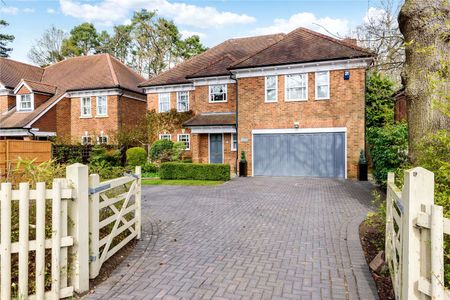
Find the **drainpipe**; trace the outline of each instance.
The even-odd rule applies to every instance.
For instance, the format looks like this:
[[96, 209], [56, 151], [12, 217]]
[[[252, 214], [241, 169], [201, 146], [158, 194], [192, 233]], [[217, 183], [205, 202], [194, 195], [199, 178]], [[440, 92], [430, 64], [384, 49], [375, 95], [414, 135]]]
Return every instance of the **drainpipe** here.
[[35, 137], [36, 137], [34, 133], [32, 132], [32, 128], [28, 128], [27, 130], [29, 134], [30, 133], [32, 137], [32, 139], [33, 141]]
[[[236, 126], [236, 140], [237, 138], [236, 153], [235, 164], [236, 176], [237, 174], [238, 166], [239, 150], [239, 146], [238, 123], [238, 81], [235, 74], [231, 74], [230, 78], [235, 81], [235, 90], [236, 106], [235, 111], [236, 123], [235, 128]], [[231, 139], [231, 143], [233, 142]]]
[[[121, 104], [122, 100], [122, 96], [123, 96], [125, 92], [123, 89], [120, 95], [119, 95], [117, 103], [118, 107], [117, 112], [118, 110], [118, 130], [121, 130], [122, 128], [122, 108]], [[125, 159], [124, 151], [122, 151], [122, 147], [120, 148], [121, 160], [121, 164], [124, 166], [126, 162], [126, 157]], [[120, 86], [119, 87], [120, 89]]]

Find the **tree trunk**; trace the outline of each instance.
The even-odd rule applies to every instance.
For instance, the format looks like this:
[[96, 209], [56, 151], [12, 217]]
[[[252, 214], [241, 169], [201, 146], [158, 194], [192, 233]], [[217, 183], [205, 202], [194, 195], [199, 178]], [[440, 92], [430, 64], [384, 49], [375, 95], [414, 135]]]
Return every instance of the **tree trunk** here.
[[[398, 18], [400, 30], [405, 39], [406, 47], [406, 60], [402, 74], [402, 79], [406, 94], [409, 135], [409, 155], [412, 162], [414, 162], [417, 154], [416, 147], [421, 138], [428, 133], [443, 129], [450, 128], [450, 119], [433, 107], [433, 102], [441, 97], [433, 84], [432, 77], [439, 73], [444, 61], [448, 62], [450, 55], [448, 24], [450, 17], [448, 0], [405, 0]], [[446, 86], [448, 87], [448, 78], [441, 78]]]

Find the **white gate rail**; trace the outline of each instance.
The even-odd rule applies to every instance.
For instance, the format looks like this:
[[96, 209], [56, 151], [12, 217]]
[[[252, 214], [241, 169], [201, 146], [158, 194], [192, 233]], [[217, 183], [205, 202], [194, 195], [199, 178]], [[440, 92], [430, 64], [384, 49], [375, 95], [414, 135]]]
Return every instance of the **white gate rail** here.
[[450, 220], [443, 217], [443, 207], [434, 204], [434, 173], [420, 167], [405, 171], [404, 180], [404, 186], [401, 192], [394, 183], [395, 178], [393, 173], [388, 174], [386, 209], [386, 243], [385, 247], [386, 259], [390, 272], [396, 299], [425, 299], [429, 297], [433, 299], [450, 299], [450, 293], [444, 288], [444, 261], [443, 234], [450, 234]]
[[[1, 183], [0, 188], [0, 299], [9, 299], [13, 296], [12, 285], [12, 273], [18, 271], [17, 290], [17, 299], [59, 299], [73, 296], [74, 292], [82, 293], [89, 290], [89, 279], [98, 275], [101, 265], [110, 257], [134, 238], [140, 238], [141, 230], [141, 182], [140, 167], [136, 167], [136, 174], [109, 180], [101, 183], [98, 174], [88, 175], [88, 167], [81, 164], [74, 164], [66, 168], [66, 178], [54, 179], [52, 189], [46, 189], [44, 182], [36, 183], [36, 189], [30, 190], [29, 183], [19, 183], [19, 190], [13, 190], [11, 183]], [[35, 253], [35, 295], [29, 295], [29, 263], [31, 251]], [[51, 204], [51, 238], [46, 238], [46, 223], [49, 219], [45, 212]], [[13, 216], [13, 207], [18, 210], [18, 242], [12, 236], [12, 230], [17, 221]], [[46, 290], [46, 273], [45, 266], [51, 263], [51, 291]], [[120, 186], [125, 186], [125, 193], [110, 196], [111, 190]], [[99, 240], [101, 229], [113, 223], [112, 230]], [[12, 255], [18, 255], [18, 270], [12, 269]], [[110, 215], [100, 221], [100, 211], [110, 209]], [[113, 239], [127, 230], [129, 234], [119, 242]], [[35, 209], [35, 224], [30, 223], [30, 208]], [[51, 249], [51, 261], [46, 261], [46, 249]], [[35, 240], [30, 240], [30, 228], [35, 229]], [[90, 262], [90, 254], [96, 258]], [[34, 201], [35, 205], [30, 205], [30, 201]]]

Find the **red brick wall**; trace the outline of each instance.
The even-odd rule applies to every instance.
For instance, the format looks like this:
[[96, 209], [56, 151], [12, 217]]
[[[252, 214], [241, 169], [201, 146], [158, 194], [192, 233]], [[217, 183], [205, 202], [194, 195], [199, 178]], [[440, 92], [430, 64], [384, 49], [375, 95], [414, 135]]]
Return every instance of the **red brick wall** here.
[[7, 95], [3, 95], [5, 96], [0, 96], [0, 113], [7, 111], [16, 105], [16, 98], [15, 96]]
[[[343, 71], [330, 71], [330, 100], [315, 100], [315, 73], [309, 73], [308, 80], [308, 100], [301, 102], [284, 102], [284, 76], [278, 76], [278, 103], [264, 103], [264, 77], [243, 78], [239, 80], [239, 151], [244, 150], [247, 155], [249, 174], [252, 174], [252, 137], [251, 130], [256, 129], [283, 128], [294, 128], [294, 122], [299, 122], [301, 128], [336, 127], [347, 127], [347, 146], [348, 178], [356, 177], [358, 159], [360, 150], [364, 148], [364, 91], [365, 69], [353, 69], [349, 80], [343, 80]], [[247, 138], [248, 142], [241, 142], [240, 138]]]
[[121, 114], [120, 121], [121, 126], [133, 126], [142, 123], [145, 117], [146, 113], [147, 104], [145, 101], [141, 101], [123, 96], [120, 99]]
[[[208, 134], [191, 134], [191, 149], [193, 146], [195, 150], [194, 150], [192, 158], [194, 163], [209, 163], [208, 139], [209, 141]], [[231, 151], [231, 134], [225, 132], [223, 140], [224, 163], [230, 165], [231, 172], [235, 174], [236, 166], [236, 151]]]

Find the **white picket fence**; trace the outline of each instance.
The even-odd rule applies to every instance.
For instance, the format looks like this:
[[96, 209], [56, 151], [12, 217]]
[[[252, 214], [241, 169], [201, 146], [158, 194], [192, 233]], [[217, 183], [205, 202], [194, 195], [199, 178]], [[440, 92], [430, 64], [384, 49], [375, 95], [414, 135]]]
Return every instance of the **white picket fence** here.
[[[13, 190], [10, 183], [1, 183], [0, 191], [0, 299], [11, 299], [13, 292], [12, 274], [17, 271], [12, 269], [12, 255], [18, 254], [18, 275], [16, 299], [59, 299], [73, 296], [74, 292], [81, 293], [89, 290], [89, 278], [95, 278], [104, 262], [134, 238], [140, 239], [141, 225], [141, 182], [140, 167], [136, 167], [136, 173], [100, 183], [99, 175], [88, 175], [88, 167], [81, 164], [74, 164], [66, 168], [66, 178], [55, 179], [51, 189], [46, 189], [45, 183], [36, 183], [36, 189], [30, 190], [29, 183], [19, 183], [19, 190]], [[35, 253], [35, 295], [29, 295], [30, 251]], [[13, 241], [12, 230], [18, 220], [13, 220], [13, 208], [16, 202], [19, 213], [18, 228], [18, 241]], [[51, 238], [46, 238], [46, 212], [51, 204]], [[46, 273], [45, 266], [51, 263], [51, 290], [45, 290]], [[110, 198], [106, 194], [121, 185], [124, 193]], [[131, 231], [123, 240], [118, 243], [113, 239], [126, 230]], [[99, 216], [105, 208], [111, 211], [106, 219], [100, 220]], [[46, 261], [45, 249], [51, 249], [51, 262]], [[99, 239], [101, 228], [104, 232], [110, 230], [104, 238]], [[30, 212], [35, 213], [35, 222], [30, 224]], [[30, 240], [30, 229], [35, 231], [35, 239]], [[108, 225], [114, 222], [112, 229]], [[31, 211], [30, 207], [36, 210]]]
[[386, 220], [386, 236], [385, 255], [389, 268], [396, 299], [450, 299], [450, 295], [444, 286], [444, 255], [443, 240], [444, 234], [450, 234], [450, 220], [443, 217], [443, 207], [434, 204], [434, 173], [419, 167], [404, 172], [404, 185], [401, 191], [394, 183], [395, 178], [393, 173], [389, 173], [387, 187]]

